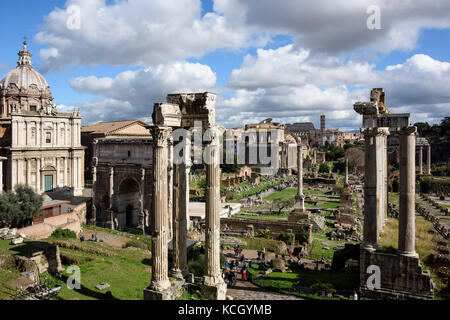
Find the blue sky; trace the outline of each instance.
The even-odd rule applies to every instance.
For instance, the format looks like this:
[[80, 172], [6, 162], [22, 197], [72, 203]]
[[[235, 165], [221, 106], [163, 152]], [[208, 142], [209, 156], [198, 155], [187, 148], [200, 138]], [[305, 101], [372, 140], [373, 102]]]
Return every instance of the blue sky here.
[[[351, 108], [355, 100], [367, 100], [371, 87], [385, 87], [387, 102], [393, 112], [411, 112], [413, 121], [439, 122], [442, 117], [449, 115], [450, 95], [447, 88], [450, 77], [450, 7], [445, 1], [429, 5], [427, 1], [418, 0], [413, 8], [403, 3], [394, 6], [386, 1], [362, 1], [354, 5], [347, 2], [283, 0], [275, 2], [267, 0], [201, 0], [153, 1], [57, 0], [23, 1], [25, 10], [18, 10], [16, 1], [2, 0], [0, 64], [0, 78], [15, 66], [24, 35], [27, 39], [35, 69], [43, 73], [61, 110], [80, 107], [86, 124], [100, 121], [138, 118], [150, 122], [152, 104], [163, 101], [166, 93], [177, 91], [213, 91], [218, 93], [217, 122], [227, 127], [234, 127], [268, 118], [287, 123], [311, 120], [318, 127], [320, 114], [326, 114], [329, 127], [351, 130], [357, 129], [360, 120]], [[368, 30], [364, 25], [368, 16], [365, 7], [373, 3], [381, 8], [381, 30]], [[71, 4], [79, 8], [81, 13], [81, 29], [68, 31], [65, 25]], [[334, 4], [334, 10], [323, 9]]]

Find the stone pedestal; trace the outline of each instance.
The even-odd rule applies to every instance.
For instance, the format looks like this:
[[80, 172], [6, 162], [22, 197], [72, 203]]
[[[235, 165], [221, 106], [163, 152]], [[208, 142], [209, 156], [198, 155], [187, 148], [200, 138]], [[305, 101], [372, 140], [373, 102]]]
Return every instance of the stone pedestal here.
[[408, 127], [400, 130], [400, 155], [399, 178], [400, 182], [399, 191], [399, 225], [398, 248], [399, 254], [410, 256], [417, 256], [415, 249], [415, 143], [416, 127]]
[[226, 299], [227, 287], [226, 283], [222, 281], [222, 282], [212, 285], [202, 284], [201, 286], [201, 290], [202, 292], [208, 300], [224, 300]]

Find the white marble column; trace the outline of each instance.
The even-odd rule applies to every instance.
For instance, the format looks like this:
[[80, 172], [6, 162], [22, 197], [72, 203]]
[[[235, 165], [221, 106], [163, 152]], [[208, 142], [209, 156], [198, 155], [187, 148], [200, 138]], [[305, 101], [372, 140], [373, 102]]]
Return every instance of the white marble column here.
[[419, 174], [423, 174], [423, 148], [421, 145], [419, 148]]
[[208, 298], [213, 298], [219, 300], [225, 299], [226, 289], [226, 285], [221, 275], [220, 260], [220, 207], [221, 203], [220, 196], [220, 146], [219, 133], [217, 127], [208, 129], [211, 140], [207, 145], [205, 152], [206, 156], [205, 160], [206, 164], [206, 208], [205, 231], [206, 259], [206, 264], [204, 280], [204, 286], [214, 288], [214, 293]]
[[110, 207], [109, 205], [110, 217], [111, 229], [114, 230], [115, 228], [114, 221], [114, 217], [113, 210], [115, 209], [114, 206], [114, 167], [110, 167], [110, 172], [109, 179], [110, 177], [109, 186], [109, 191]]
[[427, 174], [430, 175], [431, 175], [431, 145], [428, 145], [427, 148]]
[[141, 168], [141, 172], [140, 191], [140, 209], [138, 227], [142, 229], [142, 234], [145, 235], [145, 214], [144, 210], [145, 210], [144, 206], [145, 196], [145, 182], [146, 170], [145, 168]]
[[303, 161], [302, 148], [301, 139], [300, 136], [297, 140], [297, 159], [298, 187], [297, 194], [295, 198], [296, 200], [295, 211], [299, 211], [304, 212], [305, 210], [304, 201], [305, 197], [303, 193]]
[[13, 191], [17, 183], [17, 160], [15, 159], [11, 159], [11, 179], [12, 177], [11, 184], [11, 188]]
[[183, 279], [189, 272], [187, 265], [187, 249], [186, 245], [187, 227], [187, 221], [189, 209], [189, 185], [190, 159], [190, 142], [183, 139], [179, 144], [183, 144], [183, 155], [179, 161], [175, 158], [173, 167], [174, 171], [173, 192], [173, 245], [173, 263], [172, 276], [179, 279]]
[[56, 158], [56, 183], [55, 185], [58, 189], [60, 186], [60, 163], [59, 158]]
[[169, 155], [169, 151], [168, 140], [171, 135], [171, 129], [167, 127], [154, 127], [152, 131], [153, 141], [154, 139], [153, 162], [152, 215], [152, 277], [149, 289], [160, 293], [166, 291], [170, 286], [168, 275], [168, 207], [168, 174], [167, 166]]
[[26, 173], [27, 171], [27, 180], [26, 184], [29, 186], [33, 185], [31, 183], [31, 159], [26, 159], [27, 168]]
[[398, 250], [399, 254], [410, 256], [417, 256], [415, 249], [415, 143], [416, 127], [408, 127], [400, 129], [400, 145], [399, 149], [400, 153], [399, 172], [399, 178], [400, 182], [399, 191], [399, 223], [398, 246]]
[[0, 158], [0, 196], [3, 192], [3, 185], [4, 187], [3, 178], [3, 161], [6, 160], [7, 160], [7, 158], [1, 157]]
[[93, 165], [92, 168], [92, 211], [92, 215], [91, 224], [96, 225], [96, 219], [97, 215], [96, 208], [96, 193], [97, 173], [97, 169], [96, 165]]
[[40, 193], [41, 191], [41, 160], [40, 158], [36, 158], [36, 192]]
[[169, 241], [173, 239], [173, 218], [171, 212], [172, 214], [173, 200], [173, 177], [174, 173], [173, 168], [173, 138], [171, 137], [169, 138], [168, 153], [168, 162], [167, 166], [168, 170], [168, 213], [169, 211], [168, 218], [168, 223], [169, 231], [168, 233]]
[[64, 168], [63, 177], [64, 181], [63, 182], [63, 186], [69, 186], [68, 180], [67, 177], [67, 173], [68, 165], [67, 167], [68, 162], [67, 161], [67, 157], [64, 157]]
[[386, 164], [381, 162], [379, 154], [383, 151], [383, 140], [385, 140], [390, 131], [386, 128], [370, 128], [363, 131], [365, 142], [365, 169], [364, 192], [364, 239], [362, 245], [363, 248], [367, 250], [375, 250], [378, 248], [377, 241], [379, 234], [381, 225], [379, 220], [385, 215], [381, 213], [381, 203], [380, 198], [382, 190], [380, 189], [380, 185], [382, 185], [383, 177], [381, 167]]

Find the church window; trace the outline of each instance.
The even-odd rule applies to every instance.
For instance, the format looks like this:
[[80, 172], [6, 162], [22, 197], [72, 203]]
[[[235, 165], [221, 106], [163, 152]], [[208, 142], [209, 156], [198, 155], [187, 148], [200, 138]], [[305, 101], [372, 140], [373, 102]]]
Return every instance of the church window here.
[[51, 134], [52, 133], [48, 132], [46, 134], [46, 143], [49, 144], [51, 143]]

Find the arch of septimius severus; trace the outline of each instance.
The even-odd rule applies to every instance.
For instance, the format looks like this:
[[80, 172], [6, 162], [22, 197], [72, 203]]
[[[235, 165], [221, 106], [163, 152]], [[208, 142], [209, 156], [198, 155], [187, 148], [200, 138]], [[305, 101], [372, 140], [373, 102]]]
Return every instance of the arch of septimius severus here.
[[[189, 199], [190, 143], [188, 134], [180, 136], [177, 129], [192, 129], [195, 122], [201, 122], [203, 131], [208, 135], [208, 141], [204, 143], [205, 151], [211, 158], [206, 163], [206, 208], [205, 243], [206, 263], [202, 291], [208, 299], [225, 300], [226, 286], [221, 276], [220, 261], [220, 149], [219, 133], [215, 124], [215, 111], [216, 95], [212, 93], [198, 93], [196, 94], [172, 94], [167, 96], [167, 103], [159, 103], [154, 106], [152, 135], [154, 140], [153, 161], [151, 226], [152, 238], [152, 279], [149, 287], [144, 290], [144, 300], [165, 300], [174, 299], [181, 293], [185, 278], [188, 274], [186, 245], [187, 219]], [[169, 271], [168, 264], [169, 216], [173, 214], [173, 268]], [[170, 213], [169, 195], [169, 176], [173, 178], [172, 211]], [[172, 151], [176, 154], [182, 157], [172, 157]], [[172, 175], [168, 174], [171, 167]]]
[[[353, 109], [363, 116], [362, 132], [365, 140], [364, 212], [364, 229], [363, 242], [360, 249], [360, 283], [362, 295], [367, 297], [380, 298], [398, 298], [429, 299], [433, 298], [433, 285], [429, 271], [422, 270], [418, 255], [415, 250], [415, 169], [416, 127], [410, 125], [410, 114], [391, 114], [386, 107], [384, 89], [372, 89], [370, 102], [356, 102]], [[387, 219], [387, 193], [388, 174], [387, 151], [387, 136], [392, 132], [397, 132], [399, 136], [399, 150], [400, 154], [399, 169], [400, 186], [399, 191], [399, 214], [398, 251], [394, 253], [389, 253], [380, 249], [377, 242], [384, 227]], [[380, 288], [374, 288], [371, 284], [371, 273], [379, 269], [380, 283]]]

